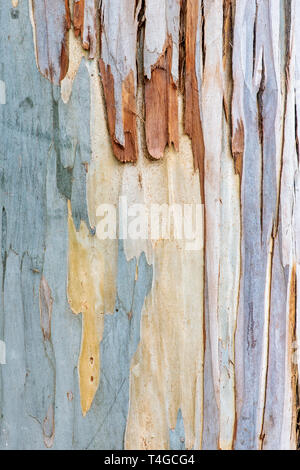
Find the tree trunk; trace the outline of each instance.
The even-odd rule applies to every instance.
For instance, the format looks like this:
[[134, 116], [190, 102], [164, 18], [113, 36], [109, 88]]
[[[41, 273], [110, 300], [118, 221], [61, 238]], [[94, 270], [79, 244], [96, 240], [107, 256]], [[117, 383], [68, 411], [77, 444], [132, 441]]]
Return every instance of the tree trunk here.
[[[299, 0], [33, 0], [2, 0], [0, 11], [0, 223], [1, 245], [0, 280], [0, 448], [5, 449], [298, 449], [298, 345], [299, 330], [300, 208], [299, 137], [300, 101], [300, 4]], [[152, 211], [158, 208], [169, 211], [170, 233], [152, 236]], [[176, 223], [175, 211], [184, 216], [184, 226], [198, 227], [196, 245]], [[132, 236], [141, 226], [146, 219], [147, 235]], [[103, 222], [104, 211], [113, 217]]]

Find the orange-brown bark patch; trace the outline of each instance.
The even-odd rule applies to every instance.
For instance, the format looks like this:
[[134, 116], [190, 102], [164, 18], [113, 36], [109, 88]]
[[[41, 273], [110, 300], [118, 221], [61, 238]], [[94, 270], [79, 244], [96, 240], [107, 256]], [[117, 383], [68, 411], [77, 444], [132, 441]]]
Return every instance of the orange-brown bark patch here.
[[69, 0], [65, 0], [66, 17], [66, 27], [68, 31], [71, 27], [71, 17], [69, 5]]
[[136, 100], [134, 80], [134, 75], [132, 70], [123, 82], [122, 87], [122, 109], [123, 127], [125, 139], [125, 146], [121, 145], [117, 139], [115, 134], [116, 120], [116, 110], [114, 90], [114, 78], [109, 65], [106, 67], [102, 59], [100, 59], [100, 69], [102, 80], [107, 111], [108, 127], [112, 143], [114, 155], [121, 162], [130, 162], [134, 163], [137, 161], [138, 153], [136, 115]]
[[177, 152], [179, 149], [178, 114], [178, 104], [177, 87], [173, 80], [171, 72], [172, 64], [172, 41], [170, 37], [167, 46], [155, 65], [153, 66], [150, 80], [146, 78], [145, 85], [145, 99], [146, 121], [146, 139], [148, 151], [151, 157], [155, 159], [159, 159], [163, 157], [166, 146], [173, 144]]
[[73, 11], [73, 18], [74, 32], [76, 37], [81, 36], [81, 38], [83, 38], [84, 18], [84, 16], [85, 0], [79, 0], [74, 2]]
[[69, 63], [69, 59], [68, 42], [66, 38], [65, 40], [62, 44], [61, 54], [60, 61], [60, 82], [64, 79], [68, 71]]

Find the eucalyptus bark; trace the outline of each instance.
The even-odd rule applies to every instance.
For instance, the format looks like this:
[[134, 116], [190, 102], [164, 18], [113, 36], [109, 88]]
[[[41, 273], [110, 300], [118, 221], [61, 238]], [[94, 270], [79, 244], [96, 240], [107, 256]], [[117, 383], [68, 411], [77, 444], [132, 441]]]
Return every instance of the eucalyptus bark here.
[[[298, 340], [299, 336], [300, 220], [299, 133], [300, 107], [300, 2], [294, 0], [2, 0], [0, 11], [0, 341], [0, 448], [5, 449], [297, 449], [299, 445]], [[171, 239], [101, 239], [97, 233], [101, 204], [111, 204], [122, 217], [122, 201], [143, 205], [150, 211], [152, 205], [200, 205], [201, 242], [197, 250], [188, 250], [185, 240]]]

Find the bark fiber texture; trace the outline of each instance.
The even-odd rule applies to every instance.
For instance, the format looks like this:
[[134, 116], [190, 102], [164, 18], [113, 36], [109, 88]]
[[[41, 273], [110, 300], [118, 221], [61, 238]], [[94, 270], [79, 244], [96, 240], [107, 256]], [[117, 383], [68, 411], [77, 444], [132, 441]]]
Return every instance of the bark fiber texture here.
[[[0, 365], [0, 449], [295, 449], [299, 448], [299, 422], [300, 260], [300, 0], [0, 0], [0, 340], [6, 344], [6, 363]], [[186, 249], [185, 240], [159, 238], [155, 240], [101, 239], [97, 236], [100, 204], [112, 204], [122, 216], [122, 197], [131, 205], [199, 204], [200, 210], [201, 243], [196, 251]]]

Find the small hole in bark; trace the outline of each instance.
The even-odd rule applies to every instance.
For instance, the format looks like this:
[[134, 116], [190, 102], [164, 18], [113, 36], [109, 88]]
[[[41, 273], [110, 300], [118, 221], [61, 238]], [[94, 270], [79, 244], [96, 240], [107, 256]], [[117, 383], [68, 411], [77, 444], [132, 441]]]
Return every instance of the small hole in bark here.
[[94, 362], [94, 358], [92, 357], [90, 357], [90, 363], [92, 366]]
[[11, 18], [14, 19], [18, 19], [19, 17], [19, 10], [13, 9], [12, 8], [10, 12], [11, 14]]
[[90, 381], [93, 382], [94, 381], [94, 377], [92, 376], [91, 375]]

